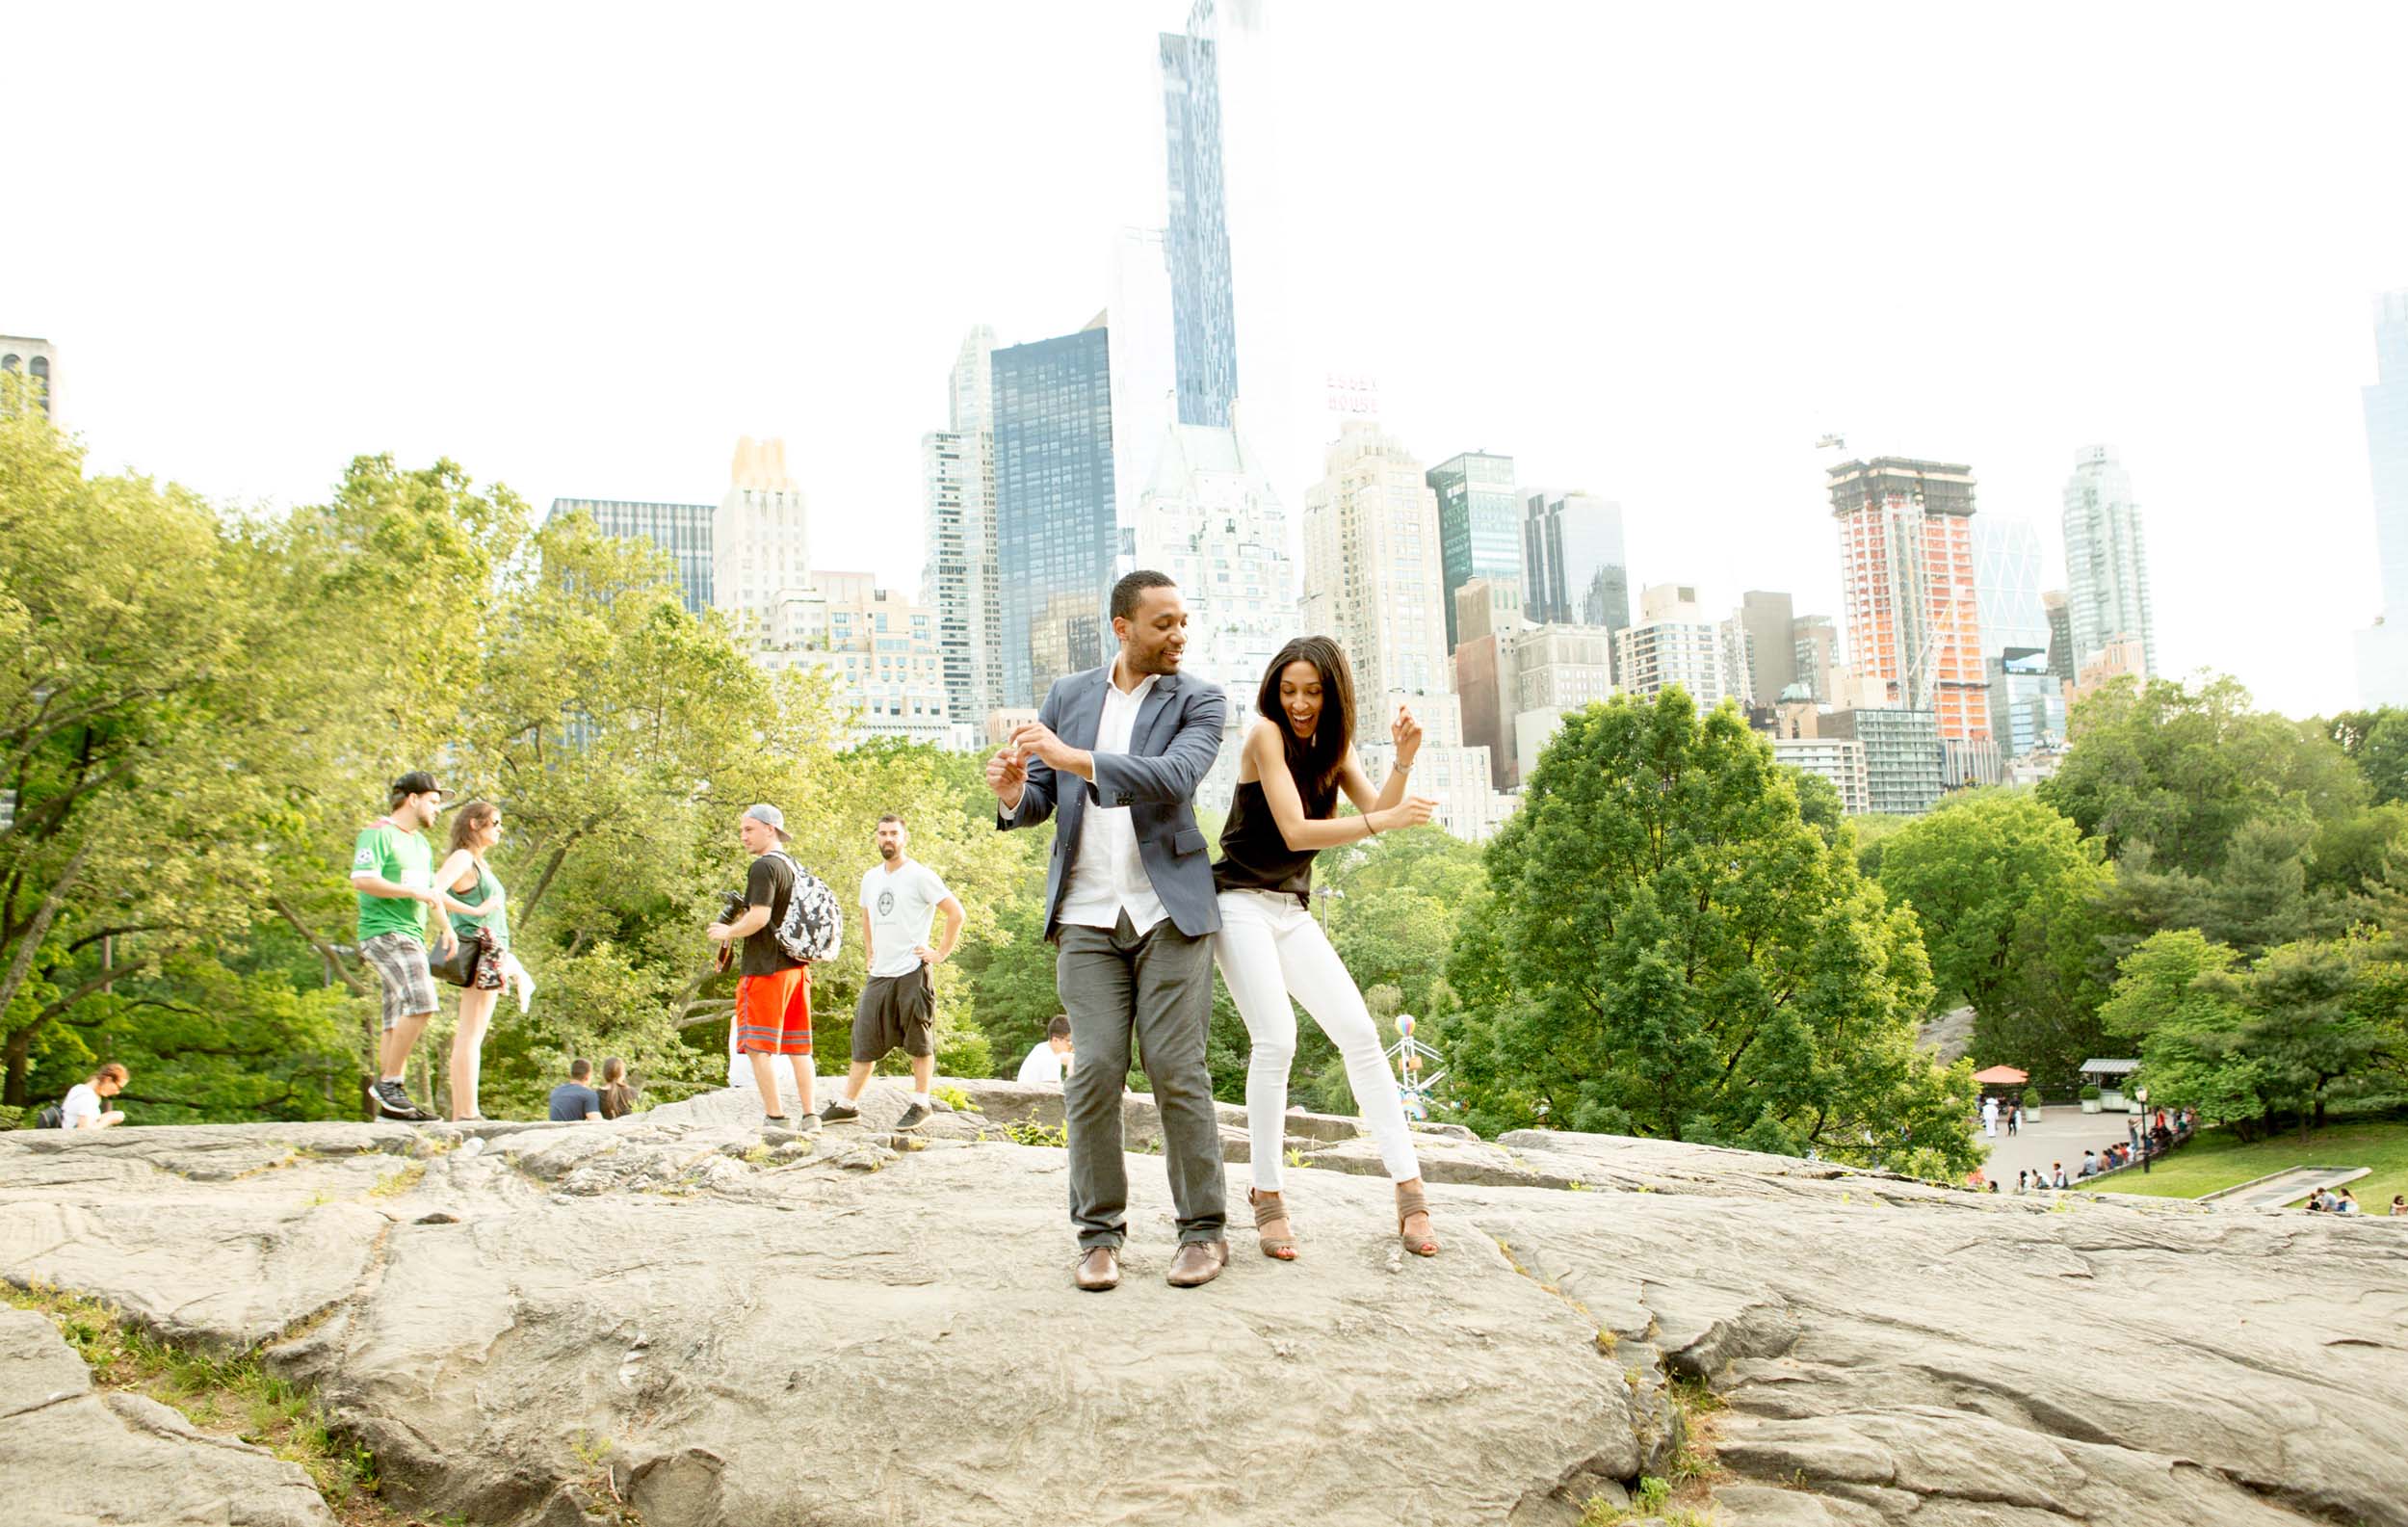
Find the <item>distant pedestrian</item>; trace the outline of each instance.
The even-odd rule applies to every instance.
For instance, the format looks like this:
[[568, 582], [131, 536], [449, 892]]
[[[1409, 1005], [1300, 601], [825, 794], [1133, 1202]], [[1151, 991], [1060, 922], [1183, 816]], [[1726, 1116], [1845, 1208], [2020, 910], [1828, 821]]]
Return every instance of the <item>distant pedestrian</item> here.
[[2024, 1116], [2022, 1107], [2019, 1103], [2011, 1106], [2007, 1112], [2008, 1136], [2013, 1137], [2019, 1134]]
[[626, 1066], [622, 1058], [611, 1057], [604, 1060], [601, 1076], [602, 1085], [599, 1091], [602, 1115], [605, 1120], [615, 1119], [635, 1111], [636, 1091], [626, 1080]]
[[59, 1127], [69, 1130], [106, 1128], [123, 1123], [125, 1116], [118, 1109], [103, 1107], [103, 1100], [115, 1097], [130, 1079], [130, 1071], [121, 1064], [108, 1063], [71, 1089], [60, 1106], [61, 1121]]
[[768, 1126], [788, 1127], [773, 1061], [781, 1054], [789, 1060], [798, 1096], [798, 1123], [804, 1132], [816, 1132], [821, 1124], [813, 1104], [814, 1090], [809, 965], [790, 952], [778, 938], [798, 882], [799, 866], [780, 850], [790, 838], [779, 807], [761, 803], [748, 807], [738, 824], [740, 840], [753, 857], [747, 873], [744, 913], [713, 924], [706, 932], [713, 942], [743, 941], [733, 1027], [736, 1050], [748, 1056]]
[[601, 1121], [604, 1118], [601, 1095], [589, 1084], [592, 1065], [586, 1058], [572, 1060], [569, 1069], [569, 1080], [554, 1088], [549, 1098], [549, 1121]]
[[[839, 1123], [858, 1119], [857, 1103], [879, 1060], [899, 1047], [907, 1055], [913, 1080], [909, 1102], [894, 1127], [903, 1131], [923, 1125], [933, 1113], [931, 1091], [935, 1066], [933, 968], [952, 956], [966, 918], [963, 908], [934, 870], [907, 856], [908, 829], [900, 816], [889, 812], [878, 820], [875, 837], [881, 862], [866, 871], [859, 890], [867, 978], [858, 1001], [851, 1036], [850, 1074], [840, 1093], [822, 1113], [823, 1123]], [[934, 920], [942, 912], [944, 931], [931, 941]]]
[[1036, 1084], [1060, 1085], [1074, 1063], [1070, 1022], [1066, 1014], [1057, 1014], [1050, 1022], [1046, 1039], [1033, 1049], [1021, 1064], [1016, 1080], [1022, 1085]]
[[1985, 1137], [1995, 1138], [2000, 1109], [1996, 1096], [1985, 1096], [1982, 1100], [1980, 1110], [1980, 1120]]
[[358, 833], [351, 876], [357, 898], [358, 954], [376, 970], [381, 993], [380, 1076], [372, 1091], [380, 1118], [414, 1122], [432, 1121], [436, 1116], [407, 1096], [404, 1078], [415, 1044], [437, 1012], [437, 994], [427, 958], [426, 908], [434, 908], [440, 953], [449, 954], [457, 940], [444, 911], [477, 912], [478, 908], [452, 900], [436, 886], [426, 829], [436, 823], [446, 793], [430, 773], [412, 770], [396, 778], [388, 792], [388, 813]]

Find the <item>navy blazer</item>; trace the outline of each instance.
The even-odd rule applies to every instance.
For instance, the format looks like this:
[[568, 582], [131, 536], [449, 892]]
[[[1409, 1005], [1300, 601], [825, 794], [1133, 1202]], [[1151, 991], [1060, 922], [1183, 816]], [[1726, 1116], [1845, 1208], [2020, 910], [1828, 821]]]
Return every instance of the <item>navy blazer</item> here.
[[[1028, 758], [1025, 787], [1017, 810], [997, 813], [998, 829], [1034, 827], [1060, 811], [1045, 889], [1045, 937], [1053, 938], [1070, 869], [1075, 863], [1086, 806], [1090, 799], [1107, 807], [1130, 807], [1142, 867], [1173, 924], [1191, 937], [1215, 933], [1220, 927], [1207, 841], [1193, 815], [1192, 795], [1215, 762], [1223, 737], [1227, 701], [1219, 685], [1173, 673], [1158, 676], [1139, 709], [1126, 753], [1094, 752], [1094, 784], [1072, 775], [1059, 775], [1035, 756]], [[1051, 685], [1038, 718], [1069, 747], [1093, 750], [1112, 670], [1107, 666], [1065, 676]]]

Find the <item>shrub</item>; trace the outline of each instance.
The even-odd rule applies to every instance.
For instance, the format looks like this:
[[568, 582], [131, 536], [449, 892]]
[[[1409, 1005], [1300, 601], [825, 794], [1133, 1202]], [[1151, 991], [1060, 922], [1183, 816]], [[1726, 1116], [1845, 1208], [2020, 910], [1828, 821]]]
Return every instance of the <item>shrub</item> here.
[[2098, 1101], [2102, 1095], [2101, 1089], [2094, 1085], [2085, 1084], [2080, 1091], [2080, 1097], [2085, 1101]]

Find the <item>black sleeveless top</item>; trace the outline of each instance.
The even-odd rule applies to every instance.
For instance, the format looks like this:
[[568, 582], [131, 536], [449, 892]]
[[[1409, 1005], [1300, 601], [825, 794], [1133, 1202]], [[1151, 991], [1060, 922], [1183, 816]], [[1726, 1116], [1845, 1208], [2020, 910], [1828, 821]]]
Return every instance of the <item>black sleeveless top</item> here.
[[[1255, 889], [1295, 895], [1308, 909], [1312, 866], [1317, 851], [1297, 851], [1288, 846], [1258, 780], [1240, 783], [1220, 839], [1222, 857], [1213, 865], [1216, 890]], [[1321, 790], [1302, 792], [1304, 812], [1308, 821], [1328, 817], [1335, 804], [1336, 785], [1334, 780]]]

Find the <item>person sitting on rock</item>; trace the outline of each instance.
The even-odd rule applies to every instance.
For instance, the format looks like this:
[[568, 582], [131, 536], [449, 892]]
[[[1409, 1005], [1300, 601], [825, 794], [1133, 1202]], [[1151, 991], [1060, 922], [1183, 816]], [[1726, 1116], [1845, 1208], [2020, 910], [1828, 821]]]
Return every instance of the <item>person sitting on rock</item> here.
[[2070, 1187], [2062, 1161], [2053, 1162], [2049, 1186], [2061, 1190]]
[[603, 1061], [602, 1085], [599, 1091], [601, 1112], [605, 1120], [617, 1119], [634, 1111], [637, 1090], [626, 1081], [626, 1066], [623, 1058], [612, 1057]]
[[2085, 1148], [2078, 1175], [2083, 1180], [2098, 1174], [2100, 1168], [2098, 1155], [2093, 1149]]
[[115, 1097], [131, 1078], [125, 1066], [114, 1062], [103, 1066], [85, 1081], [70, 1089], [61, 1106], [61, 1127], [68, 1130], [104, 1128], [123, 1123], [124, 1116], [119, 1110], [103, 1108], [103, 1099]]
[[2356, 1215], [2364, 1213], [2362, 1207], [2349, 1189], [2343, 1188], [2338, 1190], [2334, 1196], [2333, 1208], [2334, 1212], [2344, 1215]]
[[1049, 1023], [1046, 1040], [1032, 1049], [1021, 1065], [1016, 1079], [1021, 1085], [1045, 1084], [1060, 1086], [1073, 1064], [1073, 1046], [1069, 1020], [1066, 1014], [1057, 1014]]
[[2395, 1195], [2389, 1211], [2389, 1217], [2408, 1217], [2408, 1195]]
[[549, 1121], [603, 1121], [602, 1097], [589, 1083], [592, 1063], [582, 1057], [572, 1061], [569, 1071], [569, 1080], [556, 1087], [549, 1096]]

